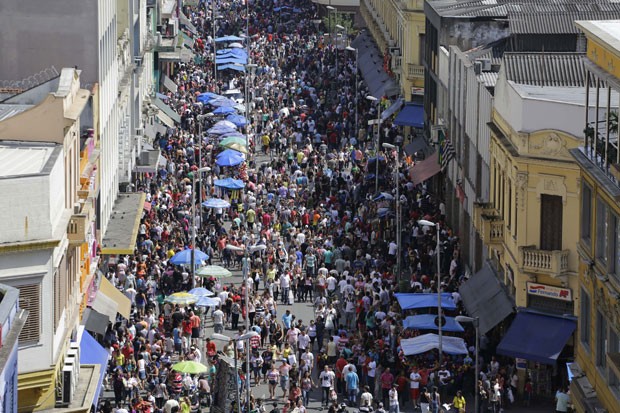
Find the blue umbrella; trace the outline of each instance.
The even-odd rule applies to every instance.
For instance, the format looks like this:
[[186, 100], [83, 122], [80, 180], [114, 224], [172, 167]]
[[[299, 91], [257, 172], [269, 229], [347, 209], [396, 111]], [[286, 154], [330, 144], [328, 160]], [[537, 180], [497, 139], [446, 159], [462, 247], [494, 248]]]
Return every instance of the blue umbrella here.
[[216, 164], [219, 166], [235, 166], [240, 164], [245, 161], [245, 156], [241, 153], [234, 150], [228, 149], [220, 153], [217, 157]]
[[227, 115], [226, 119], [234, 124], [239, 127], [243, 127], [247, 124], [247, 120], [244, 116], [236, 114], [232, 114], [228, 116]]
[[241, 180], [230, 178], [227, 178], [223, 179], [219, 179], [214, 181], [215, 186], [227, 189], [241, 189], [245, 187], [245, 183]]
[[212, 198], [202, 203], [203, 206], [209, 208], [228, 208], [230, 207], [230, 203], [222, 199], [214, 198]]
[[240, 37], [232, 35], [227, 35], [229, 36], [226, 36], [215, 38], [215, 42], [235, 42], [242, 41], [245, 39]]
[[223, 98], [223, 96], [210, 92], [204, 92], [206, 93], [202, 93], [197, 96], [197, 101], [200, 102], [206, 103], [214, 99], [221, 98]]
[[211, 297], [201, 296], [195, 304], [196, 306], [203, 307], [216, 307], [220, 305], [221, 305], [221, 301], [219, 297]]
[[228, 135], [232, 133], [237, 133], [236, 129], [232, 128], [228, 126], [221, 125], [217, 125], [207, 130], [207, 133], [213, 135]]
[[212, 100], [207, 103], [211, 105], [211, 106], [218, 107], [226, 106], [230, 107], [234, 107], [237, 103], [234, 101], [230, 99], [226, 98], [218, 98]]
[[217, 107], [213, 112], [213, 114], [220, 115], [225, 115], [232, 114], [236, 113], [236, 111], [233, 107], [227, 106], [220, 106], [222, 107]]
[[221, 49], [216, 52], [216, 59], [221, 57], [228, 56], [238, 57], [243, 58], [247, 58], [248, 56], [246, 50], [238, 48], [228, 48], [224, 49]]
[[197, 287], [187, 292], [190, 294], [192, 294], [199, 297], [204, 297], [211, 296], [215, 295], [215, 293], [203, 287]]
[[220, 135], [220, 139], [222, 139], [222, 140], [227, 138], [236, 137], [245, 139], [247, 137], [243, 134], [238, 132], [231, 132], [233, 133], [228, 133]]
[[[191, 252], [192, 250], [188, 248], [181, 251], [177, 253], [170, 259], [170, 263], [177, 265], [184, 265], [191, 264]], [[209, 259], [208, 255], [201, 251], [196, 249], [194, 253], [194, 261], [197, 266], [201, 261], [205, 261]]]
[[239, 64], [234, 64], [230, 63], [232, 64], [227, 64], [219, 66], [217, 66], [217, 70], [220, 71], [226, 70], [229, 69], [241, 72], [245, 72], [245, 68], [243, 65]]

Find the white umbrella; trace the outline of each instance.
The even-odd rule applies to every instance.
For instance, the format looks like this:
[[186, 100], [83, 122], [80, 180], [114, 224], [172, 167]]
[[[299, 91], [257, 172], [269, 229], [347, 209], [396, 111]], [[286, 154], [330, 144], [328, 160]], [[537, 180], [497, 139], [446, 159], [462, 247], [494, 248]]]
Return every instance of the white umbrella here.
[[241, 43], [235, 42], [234, 42], [227, 45], [231, 48], [242, 48], [244, 47]]

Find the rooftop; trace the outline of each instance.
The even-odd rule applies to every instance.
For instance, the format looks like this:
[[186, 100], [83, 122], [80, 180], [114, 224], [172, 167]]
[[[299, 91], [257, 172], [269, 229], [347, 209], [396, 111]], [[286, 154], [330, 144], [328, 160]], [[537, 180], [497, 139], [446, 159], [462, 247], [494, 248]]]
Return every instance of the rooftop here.
[[531, 33], [525, 29], [538, 27], [541, 33], [556, 33], [563, 29], [567, 31], [561, 33], [577, 33], [574, 28], [567, 26], [567, 18], [551, 18], [547, 20], [540, 18], [542, 13], [569, 13], [580, 16], [588, 15], [612, 18], [614, 14], [620, 13], [620, 0], [590, 0], [586, 2], [582, 0], [428, 0], [429, 6], [434, 9], [437, 14], [444, 17], [512, 17], [525, 31], [522, 33]]
[[16, 142], [2, 141], [0, 144], [0, 179], [21, 176], [34, 175], [49, 172], [51, 165], [48, 169], [48, 164], [58, 146], [54, 144], [39, 143], [31, 142]]
[[575, 86], [584, 87], [586, 74], [583, 59], [586, 54], [574, 53], [514, 53], [505, 53], [503, 65], [506, 75], [507, 80], [520, 84], [526, 84], [540, 86], [563, 86], [570, 87]]
[[[544, 87], [526, 84], [518, 84], [512, 81], [507, 81], [512, 85], [522, 98], [527, 99], [543, 100], [563, 103], [581, 106], [585, 106], [586, 97], [586, 91], [585, 87], [572, 86], [564, 86]], [[596, 90], [590, 89], [589, 107], [594, 109], [596, 101]], [[606, 106], [607, 95], [602, 93], [599, 95], [599, 106], [603, 107]], [[618, 106], [619, 99], [617, 94], [612, 93], [611, 98], [611, 106]]]
[[591, 20], [589, 21], [576, 21], [575, 24], [582, 30], [583, 30], [588, 37], [593, 37], [613, 48], [615, 52], [620, 54], [620, 20]]
[[36, 105], [18, 104], [0, 104], [0, 122], [14, 116], [31, 108]]

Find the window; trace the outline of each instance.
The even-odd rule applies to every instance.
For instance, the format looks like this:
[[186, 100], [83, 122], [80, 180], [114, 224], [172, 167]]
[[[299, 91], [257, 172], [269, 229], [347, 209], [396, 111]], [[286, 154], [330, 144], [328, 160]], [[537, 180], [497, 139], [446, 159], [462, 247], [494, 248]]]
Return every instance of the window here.
[[540, 249], [547, 251], [562, 250], [563, 209], [563, 201], [561, 196], [541, 194], [541, 201]]
[[587, 184], [583, 183], [582, 186], [581, 213], [581, 239], [590, 245], [591, 241], [591, 236], [592, 194], [592, 190]]
[[589, 350], [590, 344], [590, 333], [591, 319], [590, 321], [591, 313], [591, 302], [590, 297], [587, 293], [585, 289], [582, 288], [580, 294], [581, 302], [579, 322], [579, 336], [582, 344]]
[[612, 217], [612, 227], [611, 225], [612, 237], [610, 238], [611, 246], [611, 254], [610, 267], [609, 272], [620, 282], [620, 217], [614, 214]]
[[606, 367], [607, 338], [607, 321], [601, 312], [597, 312], [596, 329], [596, 365], [601, 368], [605, 369]]
[[[608, 369], [608, 383], [610, 388], [616, 395], [617, 398], [620, 393], [620, 381], [613, 368], [610, 366]], [[618, 353], [620, 350], [620, 344], [619, 340], [618, 335], [614, 329], [610, 328], [609, 333], [609, 353]]]
[[28, 344], [37, 343], [40, 338], [40, 332], [41, 324], [40, 320], [41, 316], [41, 301], [40, 284], [33, 284], [17, 286], [20, 292], [19, 295], [19, 305], [21, 309], [30, 311], [19, 337], [19, 344]]
[[608, 208], [601, 198], [597, 198], [596, 207], [596, 258], [605, 266], [607, 266], [607, 245], [609, 220], [608, 219]]

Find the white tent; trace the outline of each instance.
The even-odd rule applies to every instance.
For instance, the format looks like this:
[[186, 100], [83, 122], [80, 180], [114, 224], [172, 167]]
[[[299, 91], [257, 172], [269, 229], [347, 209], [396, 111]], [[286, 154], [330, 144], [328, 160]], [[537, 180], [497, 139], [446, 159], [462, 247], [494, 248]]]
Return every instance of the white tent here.
[[[431, 350], [439, 348], [439, 336], [436, 334], [430, 333], [413, 338], [401, 340], [401, 346], [406, 356], [424, 353]], [[444, 353], [449, 354], [468, 354], [467, 347], [463, 338], [447, 336], [442, 336], [442, 348]]]

